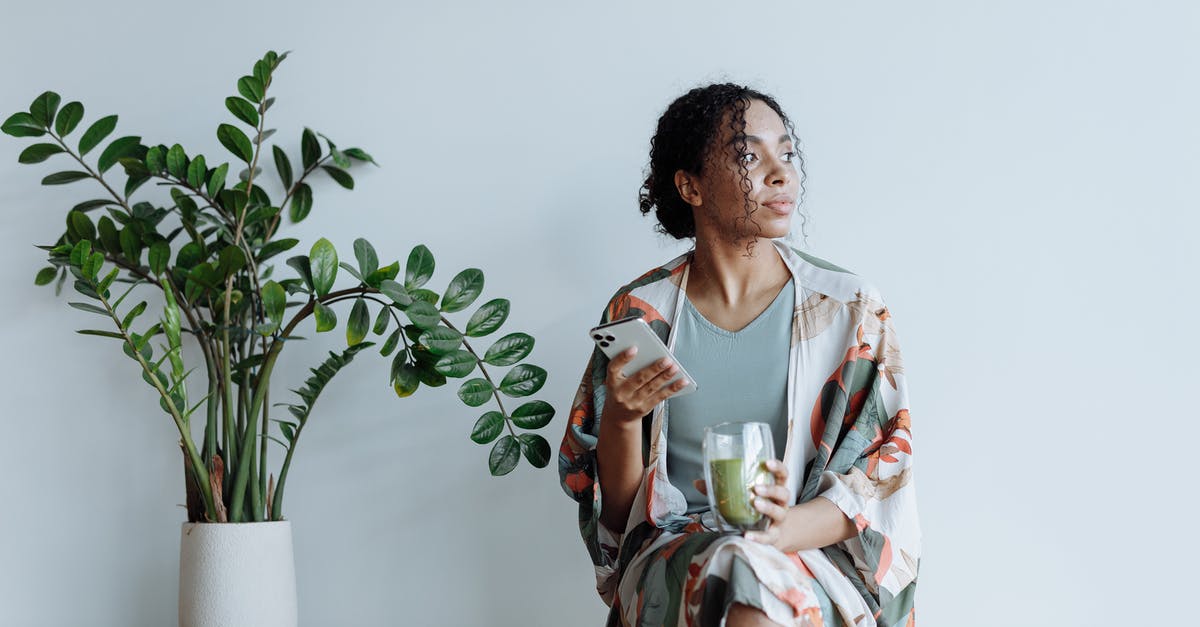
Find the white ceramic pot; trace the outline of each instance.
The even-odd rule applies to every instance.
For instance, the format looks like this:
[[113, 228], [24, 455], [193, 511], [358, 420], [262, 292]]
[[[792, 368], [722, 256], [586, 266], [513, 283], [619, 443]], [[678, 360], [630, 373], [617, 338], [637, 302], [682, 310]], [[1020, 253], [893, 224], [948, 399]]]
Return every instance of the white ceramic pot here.
[[297, 623], [297, 607], [291, 527], [289, 521], [249, 523], [182, 523], [180, 556], [179, 627], [253, 626], [258, 627], [295, 627]]

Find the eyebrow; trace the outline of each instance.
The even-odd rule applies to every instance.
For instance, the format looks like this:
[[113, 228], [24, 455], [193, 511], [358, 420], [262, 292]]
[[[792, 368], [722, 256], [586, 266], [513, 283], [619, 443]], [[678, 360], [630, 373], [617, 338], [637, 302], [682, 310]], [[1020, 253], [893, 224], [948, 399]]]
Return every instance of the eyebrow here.
[[[752, 143], [761, 145], [765, 142], [760, 137], [752, 135], [745, 135], [744, 138], [747, 143]], [[782, 134], [779, 139], [779, 143], [791, 142], [793, 138], [788, 134]], [[732, 145], [738, 142], [737, 136], [728, 142], [727, 145]]]

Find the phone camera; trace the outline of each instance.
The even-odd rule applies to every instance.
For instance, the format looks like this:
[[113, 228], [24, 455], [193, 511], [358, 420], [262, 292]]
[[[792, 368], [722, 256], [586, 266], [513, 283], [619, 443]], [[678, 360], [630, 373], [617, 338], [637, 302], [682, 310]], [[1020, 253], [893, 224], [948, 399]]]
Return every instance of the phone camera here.
[[609, 342], [615, 341], [615, 339], [613, 336], [609, 335], [608, 335], [604, 338]]
[[602, 338], [604, 337], [599, 334], [594, 334], [593, 336], [594, 340], [598, 340], [597, 341], [604, 339]]
[[609, 346], [609, 342], [605, 341], [600, 341], [600, 346], [603, 347], [607, 347]]

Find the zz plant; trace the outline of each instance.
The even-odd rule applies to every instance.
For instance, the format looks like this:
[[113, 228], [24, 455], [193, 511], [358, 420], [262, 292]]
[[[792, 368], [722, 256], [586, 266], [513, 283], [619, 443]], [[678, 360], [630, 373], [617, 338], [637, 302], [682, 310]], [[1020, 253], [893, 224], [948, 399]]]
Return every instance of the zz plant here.
[[[307, 253], [286, 259], [296, 277], [273, 279], [273, 259], [298, 245], [298, 239], [276, 237], [284, 206], [292, 223], [305, 219], [313, 207], [312, 176], [327, 176], [345, 189], [353, 189], [352, 162], [376, 163], [362, 148], [339, 149], [330, 139], [305, 127], [300, 139], [300, 170], [277, 144], [269, 149], [283, 192], [276, 203], [261, 181], [266, 141], [275, 132], [265, 124], [275, 99], [268, 96], [277, 67], [288, 55], [269, 52], [236, 82], [238, 93], [225, 99], [226, 108], [250, 133], [232, 124], [220, 123], [215, 136], [235, 159], [210, 166], [204, 154], [189, 155], [181, 145], [146, 145], [138, 135], [109, 140], [93, 164], [84, 159], [116, 130], [117, 115], [94, 120], [76, 140], [67, 140], [84, 119], [84, 107], [47, 90], [27, 110], [8, 117], [0, 129], [10, 136], [46, 138], [22, 150], [18, 162], [32, 164], [59, 156], [78, 167], [43, 177], [44, 186], [91, 180], [104, 190], [103, 197], [78, 203], [66, 214], [66, 230], [53, 245], [44, 245], [50, 265], [36, 274], [36, 285], [55, 283], [58, 295], [69, 274], [82, 300], [69, 305], [100, 317], [103, 328], [79, 330], [81, 334], [115, 339], [160, 398], [160, 406], [176, 424], [183, 452], [189, 520], [217, 522], [280, 520], [288, 469], [318, 397], [333, 377], [362, 351], [376, 347], [369, 334], [384, 338], [377, 351], [391, 362], [387, 380], [402, 399], [424, 386], [434, 387], [481, 372], [460, 385], [457, 396], [472, 409], [494, 401], [496, 408], [479, 416], [470, 436], [476, 443], [492, 445], [488, 461], [491, 475], [505, 475], [524, 458], [537, 468], [547, 466], [552, 452], [544, 436], [529, 432], [548, 425], [555, 412], [548, 403], [535, 399], [507, 408], [503, 396], [520, 399], [538, 393], [547, 378], [545, 369], [521, 362], [533, 350], [534, 338], [520, 331], [502, 336], [481, 354], [470, 341], [496, 333], [509, 315], [510, 302], [500, 297], [479, 305], [460, 329], [445, 316], [471, 308], [483, 290], [484, 274], [474, 267], [458, 272], [440, 295], [426, 286], [436, 267], [433, 255], [423, 244], [411, 249], [401, 281], [399, 260], [383, 266], [372, 243], [360, 238], [353, 242], [354, 265], [341, 260], [333, 244], [321, 237]], [[338, 327], [337, 304], [349, 305], [344, 321], [347, 348], [329, 353], [287, 402], [270, 402], [271, 373], [285, 348], [301, 337], [295, 333], [313, 323], [318, 334]], [[162, 317], [148, 325], [142, 318], [149, 301], [127, 299], [139, 285], [162, 297]], [[203, 388], [199, 392], [183, 348], [188, 335], [203, 359]], [[169, 190], [169, 203], [132, 199], [148, 181]], [[267, 467], [269, 441], [285, 449], [277, 480]], [[124, 186], [115, 184], [112, 169], [119, 164], [125, 173]], [[202, 418], [201, 439], [193, 438], [193, 417]], [[353, 284], [334, 289], [339, 276], [353, 278]], [[226, 182], [231, 166], [239, 170], [235, 184]], [[491, 368], [513, 366], [498, 380]], [[286, 407], [281, 418], [268, 412], [273, 407]]]

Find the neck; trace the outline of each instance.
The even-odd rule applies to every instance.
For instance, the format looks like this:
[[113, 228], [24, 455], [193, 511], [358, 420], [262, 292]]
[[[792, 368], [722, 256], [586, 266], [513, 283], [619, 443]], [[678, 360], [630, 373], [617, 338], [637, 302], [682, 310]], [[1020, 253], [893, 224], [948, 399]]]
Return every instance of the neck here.
[[744, 245], [731, 245], [717, 242], [697, 240], [691, 259], [688, 283], [689, 298], [714, 299], [729, 307], [760, 298], [764, 292], [774, 292], [790, 278], [791, 274], [772, 241], [761, 237], [753, 248], [752, 255], [748, 256]]

